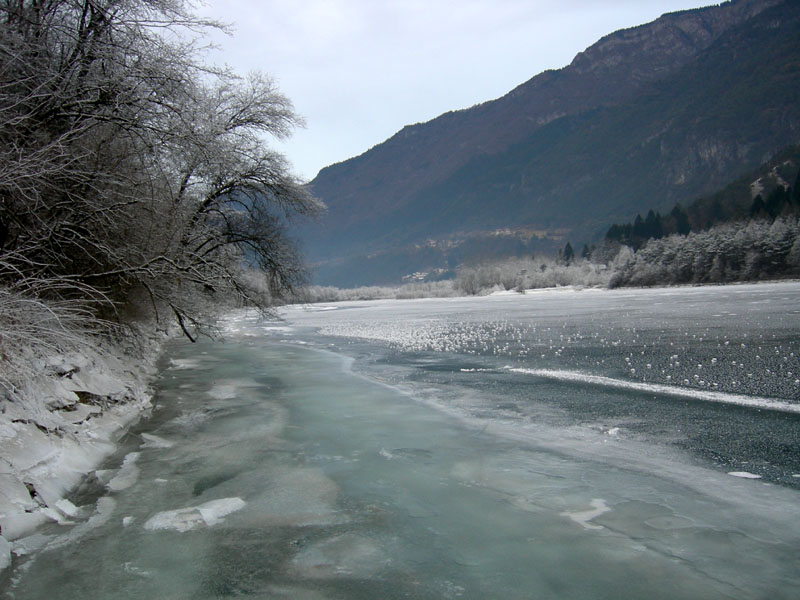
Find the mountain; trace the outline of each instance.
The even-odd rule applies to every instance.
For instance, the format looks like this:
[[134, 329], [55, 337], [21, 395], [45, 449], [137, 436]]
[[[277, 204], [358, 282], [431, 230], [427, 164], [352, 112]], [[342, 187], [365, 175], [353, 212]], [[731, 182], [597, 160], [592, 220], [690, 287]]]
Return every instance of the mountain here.
[[575, 244], [601, 237], [611, 222], [627, 220], [647, 208], [665, 209], [715, 191], [738, 176], [757, 167], [779, 149], [800, 140], [800, 3], [795, 0], [735, 0], [716, 6], [668, 14], [651, 23], [609, 34], [580, 54], [565, 68], [540, 74], [498, 99], [406, 128], [358, 157], [324, 168], [311, 183], [312, 191], [329, 206], [323, 222], [302, 232], [308, 256], [316, 266], [318, 283], [349, 285], [390, 282], [411, 271], [444, 272], [457, 261], [500, 252], [530, 252], [562, 245], [567, 238]]

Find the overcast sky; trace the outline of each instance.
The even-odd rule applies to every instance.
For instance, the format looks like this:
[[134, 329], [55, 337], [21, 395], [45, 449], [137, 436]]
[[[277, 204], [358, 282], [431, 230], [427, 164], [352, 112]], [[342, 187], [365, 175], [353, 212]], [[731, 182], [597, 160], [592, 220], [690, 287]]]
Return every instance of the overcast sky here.
[[290, 159], [297, 174], [310, 181], [323, 167], [360, 154], [394, 134], [405, 125], [427, 121], [443, 113], [497, 98], [544, 70], [560, 68], [569, 64], [575, 55], [609, 32], [651, 21], [664, 13], [711, 4], [712, 0], [208, 0], [198, 13], [233, 24], [233, 36], [213, 36], [220, 49], [208, 57], [211, 62], [224, 63], [243, 74], [256, 69], [272, 75], [307, 124], [305, 129], [297, 130], [289, 142], [274, 145]]

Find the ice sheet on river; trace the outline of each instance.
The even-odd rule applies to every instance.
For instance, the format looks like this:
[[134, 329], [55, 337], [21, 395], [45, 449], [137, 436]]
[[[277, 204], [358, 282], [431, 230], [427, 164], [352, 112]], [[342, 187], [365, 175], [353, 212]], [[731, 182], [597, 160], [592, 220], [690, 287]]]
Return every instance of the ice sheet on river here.
[[296, 575], [310, 579], [344, 577], [367, 578], [375, 576], [391, 562], [384, 551], [376, 541], [365, 536], [353, 533], [347, 533], [323, 540], [301, 550], [292, 561], [292, 568]]
[[[321, 469], [313, 467], [277, 467], [269, 473], [268, 478], [262, 482], [259, 494], [248, 498], [250, 508], [242, 526], [317, 526], [343, 524], [350, 521], [349, 515], [336, 505], [340, 489]], [[237, 484], [249, 487], [249, 483], [240, 478]]]
[[[138, 451], [139, 480], [98, 504], [92, 531], [69, 546], [53, 548], [47, 540], [28, 539], [25, 548], [51, 546], [37, 559], [19, 556], [18, 585], [9, 591], [19, 600], [56, 597], [62, 600], [249, 597], [256, 598], [486, 598], [554, 600], [565, 598], [646, 598], [650, 600], [796, 600], [800, 586], [800, 505], [795, 487], [776, 484], [748, 447], [741, 462], [710, 465], [668, 444], [678, 438], [675, 427], [701, 433], [692, 442], [716, 433], [727, 442], [737, 431], [770, 433], [734, 438], [764, 444], [787, 441], [780, 459], [797, 449], [785, 435], [800, 416], [794, 413], [664, 397], [641, 391], [505, 372], [503, 365], [575, 372], [652, 384], [648, 370], [668, 374], [687, 368], [724, 375], [721, 364], [761, 365], [780, 374], [780, 383], [753, 396], [770, 397], [770, 389], [789, 390], [796, 367], [796, 302], [760, 307], [758, 315], [706, 332], [709, 311], [733, 312], [715, 301], [738, 290], [596, 293], [583, 305], [582, 294], [484, 299], [366, 305], [316, 314], [352, 333], [349, 323], [368, 326], [380, 312], [379, 333], [406, 332], [410, 343], [432, 342], [430, 348], [389, 346], [383, 341], [317, 336], [306, 318], [292, 331], [267, 332], [257, 320], [240, 320], [232, 343], [175, 344], [174, 359], [197, 359], [198, 369], [166, 369], [147, 433], [172, 445], [132, 435], [96, 488], [103, 494], [129, 451]], [[745, 333], [758, 340], [747, 357], [732, 347]], [[747, 290], [747, 297], [774, 297], [776, 287]], [[765, 475], [760, 480], [730, 475], [745, 472]], [[499, 309], [518, 322], [502, 325]], [[307, 346], [282, 342], [290, 333]], [[666, 298], [671, 304], [665, 312], [653, 306]], [[690, 310], [685, 303], [704, 299], [705, 305]], [[700, 326], [688, 321], [702, 315]]]

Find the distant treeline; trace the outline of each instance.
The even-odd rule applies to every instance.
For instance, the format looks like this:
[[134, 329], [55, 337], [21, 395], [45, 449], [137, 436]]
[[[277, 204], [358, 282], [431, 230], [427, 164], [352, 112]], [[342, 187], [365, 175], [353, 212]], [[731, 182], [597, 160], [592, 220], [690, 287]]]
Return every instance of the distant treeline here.
[[575, 260], [571, 254], [567, 259], [562, 251], [558, 258], [520, 258], [459, 267], [453, 285], [461, 294], [478, 295], [494, 291], [511, 290], [522, 292], [527, 289], [534, 289], [567, 286], [607, 287], [615, 267], [614, 262], [609, 266], [596, 264], [583, 260]]
[[353, 301], [399, 299], [404, 300], [409, 299], [451, 297], [459, 295], [454, 288], [452, 279], [443, 281], [407, 283], [399, 286], [365, 286], [350, 288], [339, 288], [332, 286], [311, 285], [298, 290], [290, 303], [311, 303]]
[[309, 286], [300, 291], [293, 301], [300, 303], [394, 299], [407, 299], [472, 295], [485, 295], [501, 291], [516, 291], [522, 293], [528, 289], [568, 286], [583, 287], [607, 287], [614, 273], [633, 256], [628, 248], [624, 247], [618, 251], [617, 259], [609, 264], [594, 264], [588, 261], [564, 255], [563, 250], [557, 258], [512, 258], [471, 265], [463, 265], [458, 268], [454, 279], [432, 282], [409, 283], [399, 286], [372, 286], [344, 289], [327, 286]]
[[773, 220], [761, 219], [717, 225], [705, 231], [691, 232], [687, 235], [674, 234], [658, 239], [652, 239], [635, 253], [632, 259], [613, 275], [609, 287], [626, 286], [646, 286], [691, 283], [722, 283], [766, 279], [800, 275], [800, 221], [797, 216], [782, 216]]
[[[718, 283], [783, 277], [800, 275], [800, 170], [793, 161], [780, 159], [774, 162], [763, 176], [757, 179], [745, 178], [708, 199], [700, 199], [685, 210], [677, 204], [665, 218], [651, 210], [644, 219], [639, 214], [632, 223], [612, 225], [606, 236], [604, 247], [627, 246], [635, 251], [633, 257], [612, 277], [610, 285], [659, 285], [685, 283]], [[753, 186], [763, 186], [766, 181], [771, 189], [757, 193], [748, 206], [742, 199], [743, 194], [752, 195]], [[787, 186], [780, 169], [793, 171], [795, 185]]]
[[[662, 238], [673, 234], [686, 235], [693, 231], [701, 231], [731, 220], [724, 211], [720, 202], [712, 204], [712, 210], [708, 220], [701, 226], [696, 219], [691, 219], [689, 213], [677, 204], [665, 218], [651, 209], [644, 220], [639, 214], [632, 223], [612, 225], [606, 235], [606, 240], [615, 241], [639, 251], [649, 240]], [[749, 218], [757, 220], [764, 219], [773, 220], [780, 216], [790, 216], [800, 214], [800, 174], [794, 186], [789, 188], [777, 186], [764, 199], [760, 193], [754, 199], [749, 210]]]

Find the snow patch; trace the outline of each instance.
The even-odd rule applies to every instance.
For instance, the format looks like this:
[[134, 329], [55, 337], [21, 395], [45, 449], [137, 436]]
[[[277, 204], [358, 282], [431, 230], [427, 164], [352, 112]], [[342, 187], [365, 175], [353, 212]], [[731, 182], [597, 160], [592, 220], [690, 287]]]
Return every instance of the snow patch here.
[[761, 479], [761, 476], [759, 475], [744, 471], [735, 471], [733, 472], [728, 472], [728, 475], [741, 478], [750, 479]]
[[566, 511], [559, 514], [565, 516], [587, 529], [598, 530], [603, 529], [603, 526], [592, 524], [591, 521], [595, 518], [611, 510], [603, 499], [593, 499], [590, 504], [593, 508], [585, 511], [570, 512]]
[[724, 392], [710, 391], [661, 384], [649, 383], [618, 379], [575, 371], [547, 369], [536, 369], [507, 366], [503, 368], [509, 372], [528, 375], [562, 381], [656, 394], [700, 400], [794, 413], [800, 413], [800, 403], [795, 403], [769, 398], [742, 395]]

